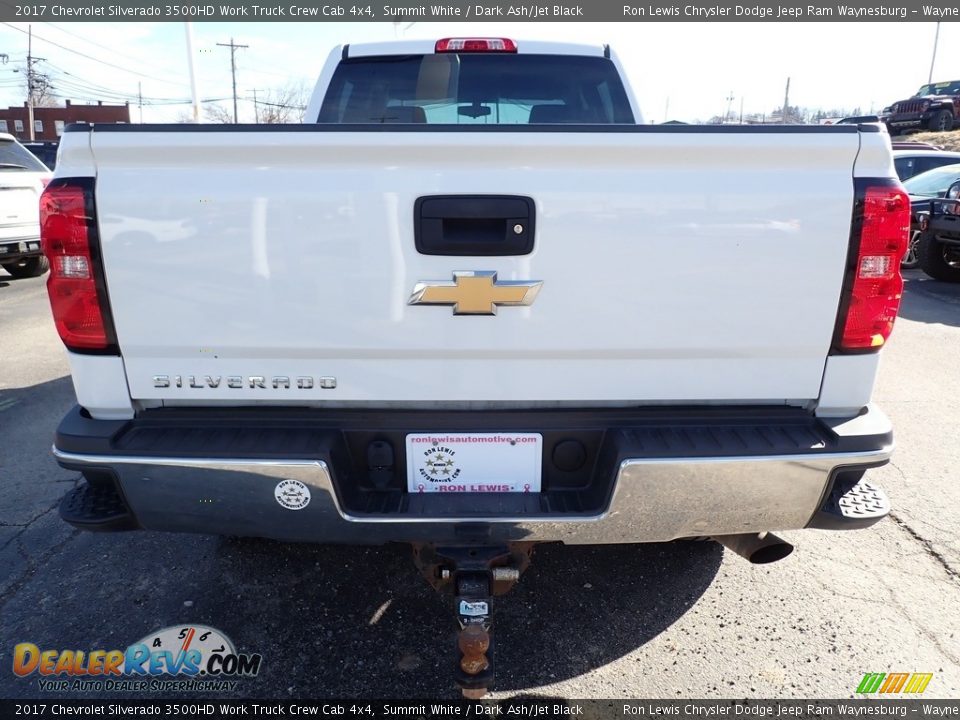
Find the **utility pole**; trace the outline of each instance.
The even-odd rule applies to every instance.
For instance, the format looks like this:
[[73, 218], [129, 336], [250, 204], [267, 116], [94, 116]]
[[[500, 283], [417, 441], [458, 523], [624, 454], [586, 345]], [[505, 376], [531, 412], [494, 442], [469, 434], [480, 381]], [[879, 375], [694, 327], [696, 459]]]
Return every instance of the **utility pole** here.
[[729, 118], [731, 111], [732, 103], [735, 97], [731, 89], [730, 95], [726, 98], [727, 104], [726, 112], [723, 118], [723, 121], [726, 122]]
[[231, 36], [230, 43], [217, 43], [218, 46], [226, 47], [230, 48], [231, 60], [232, 86], [233, 104], [234, 124], [238, 123], [237, 95], [236, 78], [236, 72], [235, 53], [237, 49], [247, 49], [249, 45], [241, 45], [235, 44], [234, 40]]
[[740, 110], [739, 117], [739, 124], [741, 125], [743, 124], [744, 108], [744, 98], [745, 97], [741, 96]]
[[937, 22], [931, 62], [929, 75], [928, 76], [928, 84], [932, 83], [932, 79], [936, 57], [940, 28], [940, 22]]
[[34, 111], [36, 99], [36, 95], [38, 88], [43, 88], [49, 90], [50, 86], [49, 81], [45, 76], [41, 75], [42, 81], [38, 81], [34, 68], [35, 64], [46, 59], [32, 56], [32, 25], [28, 25], [28, 49], [26, 65], [27, 86], [28, 130], [28, 136], [31, 141], [35, 140], [34, 115]]
[[34, 60], [32, 56], [32, 25], [28, 25], [28, 43], [27, 66], [28, 114], [28, 136], [31, 141], [35, 141], [34, 116], [34, 91], [33, 68]]
[[139, 121], [141, 125], [143, 122], [143, 105], [142, 86], [142, 82], [138, 81], [138, 99], [139, 117]]
[[787, 124], [788, 107], [789, 99], [790, 79], [788, 76], [786, 83], [785, 95], [784, 102], [782, 110], [782, 124]]
[[253, 92], [253, 98], [255, 114], [255, 122], [259, 125], [259, 115], [258, 106], [257, 91], [254, 87]]
[[193, 46], [193, 31], [191, 22], [185, 22], [184, 25], [186, 41], [187, 57], [191, 91], [192, 109], [193, 123], [200, 123], [200, 103], [196, 79]]

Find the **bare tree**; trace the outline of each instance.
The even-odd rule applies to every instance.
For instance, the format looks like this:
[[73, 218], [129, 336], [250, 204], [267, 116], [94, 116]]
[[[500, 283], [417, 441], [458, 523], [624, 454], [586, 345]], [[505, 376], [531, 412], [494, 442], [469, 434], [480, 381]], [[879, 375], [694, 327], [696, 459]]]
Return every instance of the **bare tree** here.
[[32, 87], [30, 87], [30, 76], [25, 65], [22, 70], [17, 69], [17, 72], [21, 72], [23, 76], [24, 88], [27, 92], [28, 100], [32, 100], [33, 107], [56, 107], [58, 103], [55, 93], [55, 88], [51, 81], [50, 77], [44, 73], [34, 72], [32, 78]]
[[211, 123], [228, 124], [233, 124], [233, 118], [232, 111], [219, 104], [207, 104], [203, 109], [203, 113], [206, 120]]
[[256, 108], [257, 122], [269, 124], [301, 123], [303, 120], [309, 95], [309, 91], [303, 81], [289, 83], [283, 87], [267, 91], [262, 97], [256, 97]]

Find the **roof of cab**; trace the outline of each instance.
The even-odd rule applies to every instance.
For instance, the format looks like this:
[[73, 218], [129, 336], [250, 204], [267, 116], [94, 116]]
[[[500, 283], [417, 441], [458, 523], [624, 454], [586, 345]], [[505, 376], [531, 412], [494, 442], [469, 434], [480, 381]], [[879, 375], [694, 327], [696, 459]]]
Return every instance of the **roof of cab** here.
[[[405, 40], [351, 44], [344, 46], [343, 58], [348, 58], [397, 55], [414, 55], [433, 54], [437, 40]], [[516, 40], [518, 54], [538, 54], [592, 56], [604, 56], [607, 51], [606, 46], [569, 43], [520, 40]]]

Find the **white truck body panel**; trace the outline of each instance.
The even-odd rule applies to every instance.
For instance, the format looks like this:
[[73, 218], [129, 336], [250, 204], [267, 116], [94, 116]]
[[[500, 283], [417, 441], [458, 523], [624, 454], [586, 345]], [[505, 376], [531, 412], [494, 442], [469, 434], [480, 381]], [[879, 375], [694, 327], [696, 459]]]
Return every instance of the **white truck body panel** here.
[[122, 358], [114, 356], [90, 355], [72, 352], [67, 353], [74, 388], [78, 403], [96, 418], [109, 420], [128, 419], [134, 417], [134, 409], [126, 382], [126, 377]]
[[[703, 402], [811, 404], [818, 396], [837, 317], [852, 205], [851, 175], [861, 142], [859, 133], [740, 134], [632, 132], [515, 133], [427, 132], [190, 132], [90, 134], [104, 263], [116, 328], [132, 399], [243, 402], [541, 401]], [[414, 248], [412, 206], [420, 195], [459, 193], [530, 195], [537, 205], [536, 246], [529, 256], [480, 258], [419, 255]], [[450, 308], [407, 305], [414, 284], [470, 270], [497, 270], [500, 280], [542, 280], [544, 288], [531, 308], [504, 308], [493, 317], [453, 317]], [[208, 387], [207, 376], [336, 376], [336, 389]], [[201, 387], [154, 387], [154, 375], [193, 377]]]

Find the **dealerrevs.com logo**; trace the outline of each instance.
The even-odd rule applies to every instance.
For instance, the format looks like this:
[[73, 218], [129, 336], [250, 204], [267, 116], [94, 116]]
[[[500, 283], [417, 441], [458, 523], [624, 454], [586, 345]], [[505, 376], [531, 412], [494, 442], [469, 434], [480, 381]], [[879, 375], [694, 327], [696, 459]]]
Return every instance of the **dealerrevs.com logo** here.
[[36, 676], [40, 691], [174, 691], [178, 690], [227, 691], [236, 689], [240, 678], [256, 677], [262, 662], [261, 654], [238, 653], [228, 637], [216, 629], [200, 625], [169, 626], [147, 636], [123, 650], [117, 649], [103, 650], [43, 649], [30, 642], [16, 644], [13, 655], [13, 673], [22, 678]]

